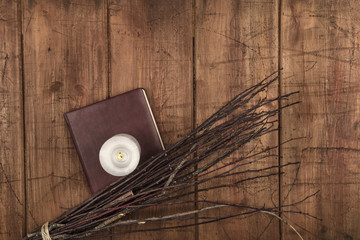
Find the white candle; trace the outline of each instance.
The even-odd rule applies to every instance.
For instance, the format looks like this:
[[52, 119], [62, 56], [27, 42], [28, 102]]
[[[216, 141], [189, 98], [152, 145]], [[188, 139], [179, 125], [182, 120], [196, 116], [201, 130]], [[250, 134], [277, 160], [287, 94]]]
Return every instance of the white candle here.
[[114, 176], [125, 176], [129, 174], [135, 170], [139, 162], [140, 158], [140, 146], [137, 140], [133, 136], [126, 134], [117, 134], [106, 141], [102, 146], [100, 150], [99, 155], [100, 163], [103, 169], [108, 173]]

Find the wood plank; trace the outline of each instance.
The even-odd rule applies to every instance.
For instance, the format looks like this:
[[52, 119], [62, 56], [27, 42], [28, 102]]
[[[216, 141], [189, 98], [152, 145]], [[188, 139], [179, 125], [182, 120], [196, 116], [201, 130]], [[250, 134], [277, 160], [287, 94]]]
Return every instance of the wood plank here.
[[[344, 1], [338, 0], [324, 1], [296, 1], [284, 0], [282, 6], [281, 31], [282, 65], [284, 69], [282, 76], [281, 91], [285, 93], [296, 90], [302, 91], [298, 99], [303, 102], [294, 108], [285, 111], [282, 117], [282, 139], [302, 136], [307, 138], [282, 146], [282, 152], [285, 159], [294, 159], [302, 162], [300, 170], [296, 173], [283, 176], [283, 203], [290, 203], [301, 199], [310, 194], [320, 190], [317, 196], [308, 200], [298, 208], [324, 220], [320, 222], [300, 215], [286, 215], [289, 223], [293, 224], [305, 239], [360, 239], [360, 230], [358, 226], [360, 213], [359, 204], [360, 194], [359, 190], [360, 182], [359, 158], [360, 84], [358, 77], [360, 72], [359, 49], [359, 32], [360, 6], [357, 0]], [[296, 235], [288, 226], [283, 225], [283, 239], [295, 239]], [[292, 182], [296, 184], [291, 189], [289, 197], [285, 198]]]
[[21, 54], [20, 23], [20, 13], [17, 1], [0, 1], [0, 239], [20, 239], [24, 235], [25, 213], [24, 172], [23, 119], [22, 96]]
[[[199, 124], [241, 91], [253, 85], [278, 68], [278, 47], [277, 14], [278, 4], [277, 0], [264, 2], [255, 1], [200, 1], [196, 2], [195, 38], [196, 64], [196, 123]], [[235, 218], [210, 224], [199, 226], [199, 239], [275, 239], [279, 237], [278, 228], [278, 221], [268, 216], [259, 214], [246, 218]], [[278, 195], [278, 177], [249, 182], [244, 185], [203, 193], [199, 193], [199, 200], [207, 200], [228, 202], [242, 204], [255, 207], [272, 206], [272, 202], [277, 203]], [[277, 133], [260, 139], [222, 162], [227, 163], [249, 152], [251, 148], [261, 149], [267, 146], [277, 144]], [[274, 159], [262, 161], [252, 165], [253, 168], [276, 165], [278, 160]], [[221, 210], [206, 214], [206, 216], [233, 214], [235, 209]], [[261, 97], [277, 97], [277, 86], [275, 85]], [[212, 186], [232, 182], [240, 177], [213, 182]]]
[[[110, 34], [111, 56], [111, 96], [139, 87], [145, 88], [163, 140], [166, 146], [177, 141], [192, 129], [192, 102], [193, 98], [192, 85], [192, 1], [151, 1], [147, 0], [129, 1], [110, 1]], [[116, 237], [114, 239], [194, 239], [194, 228], [187, 228], [180, 231], [168, 231], [141, 233]], [[134, 217], [155, 216], [170, 214], [175, 211], [180, 211], [180, 208], [168, 207], [166, 208], [151, 208], [134, 215]], [[124, 228], [119, 228], [114, 232], [147, 228], [154, 228], [170, 226], [158, 223]]]
[[90, 193], [82, 168], [63, 117], [63, 113], [106, 98], [108, 86], [107, 81], [108, 62], [107, 45], [107, 10], [106, 1], [89, 1], [85, 0], [73, 1], [60, 1], [30, 0], [23, 3], [23, 15], [25, 96], [26, 159], [27, 217], [27, 231], [31, 231], [35, 228], [51, 220], [88, 197]]

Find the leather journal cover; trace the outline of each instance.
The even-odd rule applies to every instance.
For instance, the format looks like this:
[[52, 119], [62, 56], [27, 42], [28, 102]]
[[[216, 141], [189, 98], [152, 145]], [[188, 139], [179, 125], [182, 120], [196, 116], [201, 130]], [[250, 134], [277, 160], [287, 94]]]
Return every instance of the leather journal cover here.
[[85, 173], [92, 193], [96, 192], [122, 177], [110, 175], [102, 168], [99, 159], [99, 152], [105, 141], [117, 134], [128, 134], [136, 138], [140, 146], [140, 163], [164, 149], [164, 147], [146, 96], [144, 89], [136, 89], [111, 98], [64, 114], [65, 118]]

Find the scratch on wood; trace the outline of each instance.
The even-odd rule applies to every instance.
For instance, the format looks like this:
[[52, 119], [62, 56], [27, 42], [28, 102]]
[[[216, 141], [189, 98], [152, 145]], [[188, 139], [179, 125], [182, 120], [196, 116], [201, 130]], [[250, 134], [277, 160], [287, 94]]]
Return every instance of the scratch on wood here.
[[[59, 34], [62, 36], [63, 36], [67, 38], [71, 39], [75, 38], [71, 35], [63, 33], [54, 29], [52, 29], [52, 32]], [[92, 45], [86, 41], [83, 41], [82, 44], [82, 46], [86, 46], [92, 49], [93, 45]]]
[[266, 33], [273, 31], [274, 29], [275, 28], [271, 27], [266, 29], [265, 30], [253, 33], [250, 33], [250, 37], [246, 40], [251, 40], [256, 38], [260, 36], [265, 34]]
[[199, 29], [207, 31], [211, 33], [212, 33], [222, 36], [235, 42], [238, 43], [254, 52], [259, 55], [260, 55], [259, 52], [252, 48], [246, 44], [237, 39], [231, 37], [226, 35], [209, 29], [203, 28], [197, 28]]
[[2, 82], [4, 82], [6, 71], [7, 63], [9, 58], [7, 53], [6, 55], [5, 57], [5, 61], [2, 73]]
[[313, 69], [317, 63], [317, 61], [315, 61], [312, 66], [308, 67], [310, 68], [305, 69], [305, 72], [307, 72]]
[[290, 194], [294, 188], [296, 184], [296, 183], [298, 180], [298, 178], [300, 170], [301, 164], [299, 164], [296, 169], [295, 177], [294, 177], [290, 186], [290, 188], [285, 196], [282, 201], [286, 201], [289, 198]]
[[220, 224], [220, 225], [223, 230], [223, 231], [225, 234], [228, 240], [229, 238], [231, 240], [231, 238], [228, 233], [226, 229], [227, 228], [224, 228], [223, 224]]
[[71, 38], [71, 36], [58, 31], [53, 29], [52, 31], [66, 37]]
[[[215, 62], [213, 62], [210, 64], [210, 68], [214, 68], [218, 66], [219, 65], [228, 64], [237, 63], [235, 62], [252, 61], [254, 58], [252, 57], [247, 57], [249, 58], [233, 59], [227, 60]], [[273, 59], [278, 56], [265, 56], [261, 57], [255, 59], [259, 60], [269, 60]]]
[[28, 29], [31, 21], [33, 17], [34, 12], [32, 12], [28, 22], [26, 28], [25, 32], [27, 32]]
[[39, 226], [39, 224], [37, 220], [35, 219], [34, 215], [30, 209], [28, 208], [27, 210], [31, 218], [34, 222], [36, 226]]
[[345, 37], [348, 37], [348, 34], [351, 32], [348, 30], [346, 30], [341, 27], [338, 25], [333, 17], [330, 17], [330, 23], [333, 28], [343, 33]]
[[317, 150], [324, 151], [330, 150], [335, 151], [345, 151], [349, 152], [352, 151], [356, 152], [360, 152], [360, 149], [353, 148], [341, 147], [309, 147], [302, 149], [302, 152], [307, 151]]
[[6, 184], [15, 182], [19, 182], [21, 180], [11, 180], [9, 181], [0, 181], [0, 184]]
[[[300, 54], [309, 54], [314, 55], [322, 52], [337, 51], [347, 51], [352, 50], [354, 49], [353, 45], [352, 47], [338, 47], [324, 48], [316, 50], [310, 51], [306, 51], [299, 49], [285, 48], [283, 49], [287, 51], [298, 52]], [[354, 48], [356, 49], [360, 48], [358, 47]]]
[[273, 217], [272, 216], [267, 224], [257, 237], [256, 239], [258, 240], [261, 239], [264, 234], [269, 228], [271, 224], [275, 218]]
[[[353, 61], [349, 60], [342, 59], [328, 55], [318, 54], [322, 51], [327, 51], [327, 49], [318, 50], [314, 51], [305, 51], [293, 49], [285, 48], [283, 48], [283, 50], [288, 51], [297, 52], [297, 53], [286, 55], [283, 56], [286, 58], [294, 57], [299, 56], [308, 55], [321, 58], [327, 59], [344, 63], [349, 64], [356, 66], [360, 66], [360, 64], [358, 63], [354, 63]], [[340, 49], [332, 49], [335, 50], [346, 50], [342, 48], [338, 48]]]
[[7, 184], [8, 185], [11, 192], [12, 192], [16, 199], [18, 203], [22, 206], [23, 206], [23, 204], [20, 200], [16, 193], [11, 184], [11, 182], [8, 177], [3, 167], [2, 163], [0, 163], [0, 168], [3, 173], [3, 175], [5, 178], [5, 180]]
[[73, 177], [76, 176], [81, 172], [77, 172], [70, 176], [64, 176], [56, 175], [53, 173], [51, 173], [45, 176], [36, 177], [28, 178], [27, 181], [37, 180], [49, 178], [51, 177], [58, 178], [66, 180], [81, 181], [83, 180], [75, 178]]

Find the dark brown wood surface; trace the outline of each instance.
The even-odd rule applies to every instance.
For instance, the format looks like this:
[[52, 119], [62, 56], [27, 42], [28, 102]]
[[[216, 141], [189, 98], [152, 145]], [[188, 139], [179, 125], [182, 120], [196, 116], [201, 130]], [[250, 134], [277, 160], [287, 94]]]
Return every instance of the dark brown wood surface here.
[[[87, 198], [90, 193], [70, 136], [62, 115], [68, 111], [138, 87], [145, 87], [165, 145], [174, 143], [244, 88], [257, 82], [278, 68], [283, 67], [279, 85], [272, 88], [262, 96], [272, 97], [293, 91], [300, 91], [296, 98], [303, 103], [283, 112], [280, 119], [281, 133], [263, 138], [223, 162], [230, 161], [252, 148], [261, 148], [297, 137], [305, 137], [282, 146], [273, 153], [283, 155], [281, 162], [301, 161], [300, 169], [295, 167], [279, 178], [274, 177], [266, 181], [257, 181], [220, 191], [195, 194], [194, 198], [270, 206], [295, 202], [319, 190], [317, 195], [301, 204], [297, 210], [309, 212], [323, 221], [290, 213], [280, 215], [299, 232], [304, 239], [360, 239], [360, 233], [360, 176], [359, 153], [360, 120], [359, 41], [360, 1], [320, 0], [221, 1], [139, 0], [134, 1], [100, 0], [89, 1], [83, 0], [46, 1], [42, 0], [20, 0], [16, 1], [0, 1], [0, 228], [0, 239], [17, 239]], [[247, 218], [235, 218], [207, 225], [176, 230], [121, 235], [112, 239], [299, 239], [289, 226], [266, 214], [258, 214]], [[140, 212], [136, 216], [164, 215], [180, 209], [169, 208], [153, 208]], [[257, 166], [270, 166], [278, 163], [277, 158], [267, 162], [259, 162]], [[166, 226], [161, 224], [147, 226], [135, 226], [130, 229]], [[113, 232], [126, 231], [130, 228], [116, 228]], [[190, 210], [200, 206], [186, 206]], [[220, 214], [214, 210], [209, 216]]]
[[[109, 9], [110, 59], [110, 95], [116, 95], [140, 87], [145, 89], [161, 135], [166, 147], [180, 139], [187, 133], [191, 131], [193, 124], [193, 100], [192, 35], [192, 5], [190, 1], [144, 0], [138, 1], [126, 0], [128, 1], [110, 1]], [[179, 231], [165, 231], [138, 233], [117, 236], [113, 239], [192, 239], [194, 235], [194, 228], [186, 228]], [[134, 215], [138, 217], [150, 217], [156, 215], [168, 215], [180, 210], [179, 207], [166, 207], [150, 208]], [[147, 224], [147, 226], [139, 225], [117, 228], [113, 232], [149, 228], [168, 227], [172, 225], [160, 224]], [[189, 205], [188, 209], [193, 210], [194, 205]]]
[[[276, 0], [265, 4], [240, 1], [197, 1], [195, 8], [196, 13], [195, 24], [195, 49], [196, 89], [195, 94], [196, 124], [200, 124], [208, 117], [242, 90], [250, 87], [268, 74], [277, 70], [278, 58], [277, 17], [276, 12], [278, 5]], [[237, 218], [205, 225], [200, 225], [198, 231], [200, 239], [240, 239], [264, 239], [279, 238], [279, 230], [278, 221], [264, 214], [258, 214], [249, 218]], [[273, 202], [278, 202], [278, 176], [267, 179], [251, 181], [234, 187], [199, 193], [198, 200], [207, 200], [241, 204], [262, 207], [273, 207]], [[228, 163], [244, 155], [253, 148], [262, 149], [277, 142], [278, 138], [277, 134], [272, 134], [246, 146], [221, 163]], [[254, 168], [268, 167], [277, 164], [278, 159], [274, 158], [254, 163]], [[224, 179], [223, 184], [253, 176], [249, 174], [232, 177], [232, 180]], [[278, 92], [276, 88], [272, 88], [261, 97], [276, 97]], [[216, 216], [220, 215], [220, 210], [224, 215], [225, 209], [220, 209], [212, 214]], [[208, 184], [219, 185], [222, 181], [216, 180]], [[235, 209], [229, 209], [226, 214], [231, 214]], [[210, 215], [205, 213], [200, 216]]]
[[[281, 120], [282, 125], [281, 138], [285, 140], [294, 137], [306, 137], [301, 140], [282, 147], [281, 151], [285, 159], [296, 159], [302, 162], [299, 170], [285, 176], [282, 181], [283, 189], [282, 200], [287, 203], [299, 200], [309, 194], [320, 190], [320, 194], [303, 205], [303, 210], [311, 212], [323, 220], [319, 221], [294, 215], [286, 215], [290, 223], [297, 227], [300, 233], [310, 239], [360, 239], [359, 219], [360, 213], [359, 197], [360, 176], [359, 153], [360, 88], [359, 73], [359, 34], [360, 2], [354, 1], [330, 0], [332, 1], [282, 1], [281, 59], [284, 70], [282, 74], [281, 87], [283, 93], [298, 90], [302, 91], [298, 99], [303, 102], [296, 107], [284, 111]], [[287, 226], [283, 224], [283, 236], [293, 239], [297, 236]]]
[[0, 239], [20, 239], [25, 233], [25, 198], [24, 175], [24, 150], [23, 127], [23, 101], [21, 61], [21, 55], [20, 14], [19, 6], [16, 2], [0, 1]]
[[108, 91], [107, 75], [108, 70], [107, 37], [107, 6], [105, 1], [97, 1], [90, 3], [85, 0], [74, 3], [67, 1], [24, 1], [22, 8], [23, 20], [23, 48], [24, 56], [23, 60], [24, 74], [24, 104], [25, 126], [26, 204], [26, 230], [29, 231], [60, 214], [89, 196], [90, 192], [70, 136], [63, 118], [63, 113], [106, 98]]

